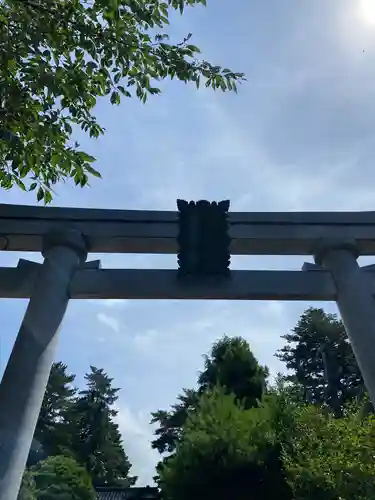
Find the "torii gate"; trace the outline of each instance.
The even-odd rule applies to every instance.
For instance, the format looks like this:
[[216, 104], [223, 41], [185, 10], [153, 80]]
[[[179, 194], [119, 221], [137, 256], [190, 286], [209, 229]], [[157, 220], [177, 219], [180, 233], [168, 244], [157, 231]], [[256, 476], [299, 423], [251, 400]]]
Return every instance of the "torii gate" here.
[[[179, 249], [178, 236], [181, 229], [181, 205], [178, 212], [29, 207], [31, 206], [0, 205], [0, 250], [42, 252], [44, 259], [43, 264], [20, 260], [16, 268], [0, 268], [0, 298], [29, 298], [29, 303], [0, 385], [0, 500], [16, 500], [57, 344], [57, 333], [70, 299], [216, 299], [239, 300], [303, 300], [336, 301], [371, 399], [375, 403], [375, 302], [375, 266], [358, 267], [357, 258], [361, 255], [375, 255], [375, 212], [347, 212], [227, 213], [230, 254], [238, 255], [314, 255], [316, 264], [304, 264], [302, 271], [231, 271], [228, 276], [212, 275], [178, 279], [178, 270], [100, 269], [100, 261], [86, 262], [87, 252], [112, 253], [178, 254]], [[193, 229], [190, 238], [190, 247], [195, 234]]]

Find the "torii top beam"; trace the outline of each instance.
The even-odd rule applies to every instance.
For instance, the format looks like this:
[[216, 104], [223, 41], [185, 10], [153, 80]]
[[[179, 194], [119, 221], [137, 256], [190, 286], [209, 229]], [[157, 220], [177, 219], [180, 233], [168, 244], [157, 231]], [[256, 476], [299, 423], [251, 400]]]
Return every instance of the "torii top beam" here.
[[[146, 211], [43, 207], [0, 204], [0, 250], [17, 251], [42, 251], [42, 237], [52, 229], [58, 230], [68, 227], [76, 228], [86, 236], [91, 253], [145, 253], [156, 254], [177, 253], [178, 213], [171, 211]], [[249, 213], [229, 212], [229, 234], [232, 239], [230, 251], [234, 255], [309, 255], [313, 253], [317, 243], [322, 239], [355, 240], [361, 255], [375, 255], [375, 212], [255, 212]]]

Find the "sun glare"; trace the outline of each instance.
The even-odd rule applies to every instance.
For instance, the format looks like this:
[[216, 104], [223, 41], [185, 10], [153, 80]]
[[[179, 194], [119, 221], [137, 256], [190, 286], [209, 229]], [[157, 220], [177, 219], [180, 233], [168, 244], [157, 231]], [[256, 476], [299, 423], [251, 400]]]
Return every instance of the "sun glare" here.
[[358, 3], [360, 16], [364, 22], [370, 25], [375, 26], [375, 0], [359, 0]]

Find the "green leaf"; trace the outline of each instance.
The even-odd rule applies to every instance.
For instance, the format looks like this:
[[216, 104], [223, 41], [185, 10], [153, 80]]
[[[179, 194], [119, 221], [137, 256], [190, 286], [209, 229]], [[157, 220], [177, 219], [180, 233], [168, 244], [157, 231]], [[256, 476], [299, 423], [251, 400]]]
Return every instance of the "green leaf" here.
[[67, 122], [64, 123], [64, 128], [67, 133], [70, 134], [72, 133], [72, 129], [71, 125]]
[[16, 177], [15, 180], [15, 181], [18, 186], [22, 191], [26, 191], [26, 187], [24, 183], [23, 184], [22, 180]]
[[201, 53], [200, 49], [196, 46], [192, 45], [187, 45], [186, 49], [190, 50], [195, 53]]
[[44, 196], [44, 200], [45, 204], [49, 204], [52, 200], [52, 194], [48, 189], [46, 192], [45, 190]]
[[118, 90], [125, 96], [127, 97], [131, 97], [131, 93], [129, 91], [125, 90], [126, 89], [122, 86], [118, 86]]
[[44, 198], [44, 191], [42, 187], [41, 186], [38, 190], [37, 195], [37, 199], [38, 203], [40, 201]]
[[88, 172], [95, 177], [100, 178], [102, 178], [101, 174], [91, 166], [86, 166], [86, 168], [87, 172]]
[[97, 64], [93, 61], [89, 61], [86, 66], [86, 67], [88, 74], [92, 74], [95, 69], [97, 69]]
[[80, 172], [77, 172], [74, 177], [75, 186], [76, 185], [77, 185], [81, 183], [81, 181], [82, 177]]
[[80, 179], [80, 186], [83, 187], [88, 183], [88, 177], [86, 175], [82, 175]]
[[78, 152], [78, 156], [80, 159], [80, 160], [91, 163], [97, 160], [96, 159], [96, 158], [87, 154], [88, 153], [82, 152]]
[[111, 104], [115, 105], [119, 105], [121, 101], [120, 95], [117, 91], [113, 91], [111, 95], [110, 100]]

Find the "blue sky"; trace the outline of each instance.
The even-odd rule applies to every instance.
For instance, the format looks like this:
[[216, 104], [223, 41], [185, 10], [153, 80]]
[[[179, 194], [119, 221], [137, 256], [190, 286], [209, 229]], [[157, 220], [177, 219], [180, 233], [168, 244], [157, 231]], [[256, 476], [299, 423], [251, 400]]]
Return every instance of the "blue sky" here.
[[[98, 141], [79, 138], [86, 151], [99, 158], [96, 165], [103, 175], [103, 180], [92, 180], [92, 188], [81, 190], [69, 184], [58, 186], [54, 206], [174, 210], [177, 198], [218, 200], [230, 198], [232, 210], [251, 211], [304, 210], [368, 210], [374, 208], [375, 98], [375, 2], [371, 0], [214, 0], [210, 0], [206, 9], [197, 7], [174, 19], [171, 31], [177, 40], [193, 31], [193, 43], [202, 48], [204, 58], [246, 73], [248, 82], [241, 87], [238, 96], [202, 90], [173, 81], [163, 84], [163, 94], [150, 100], [146, 106], [135, 100], [125, 100], [119, 108], [100, 101], [96, 114], [108, 133]], [[225, 334], [245, 336], [261, 363], [268, 365], [273, 374], [285, 368], [274, 358], [274, 353], [283, 343], [280, 337], [293, 327], [308, 303], [140, 301], [72, 301], [63, 325], [57, 359], [65, 361], [80, 383], [90, 364], [104, 368], [122, 389], [119, 401], [119, 419], [125, 446], [141, 484], [149, 483], [158, 456], [149, 446], [152, 430], [148, 423], [151, 411], [171, 405], [181, 388], [193, 386], [202, 363], [202, 354], [208, 351], [213, 341]], [[2, 334], [0, 340], [0, 372], [4, 369], [26, 306], [26, 301], [1, 300]], [[175, 256], [103, 256], [102, 267], [176, 267]], [[281, 257], [233, 258], [233, 268], [300, 269], [304, 259]], [[34, 204], [34, 198], [14, 190], [0, 193], [0, 202]], [[19, 254], [2, 254], [1, 265], [11, 265], [17, 262]], [[315, 304], [336, 313], [334, 304]]]

